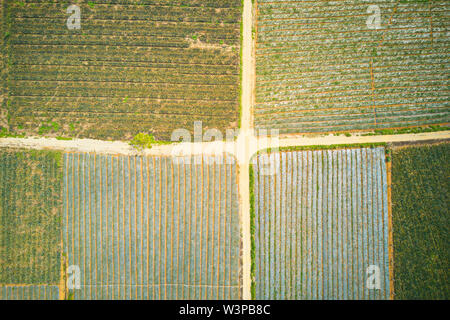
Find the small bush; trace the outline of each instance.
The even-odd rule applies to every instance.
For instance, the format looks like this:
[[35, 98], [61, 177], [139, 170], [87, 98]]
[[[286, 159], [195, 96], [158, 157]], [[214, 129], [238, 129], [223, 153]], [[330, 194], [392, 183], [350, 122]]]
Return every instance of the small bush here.
[[144, 133], [139, 133], [130, 141], [130, 145], [134, 148], [138, 150], [151, 149], [153, 144], [156, 144], [157, 142], [152, 135], [151, 135]]

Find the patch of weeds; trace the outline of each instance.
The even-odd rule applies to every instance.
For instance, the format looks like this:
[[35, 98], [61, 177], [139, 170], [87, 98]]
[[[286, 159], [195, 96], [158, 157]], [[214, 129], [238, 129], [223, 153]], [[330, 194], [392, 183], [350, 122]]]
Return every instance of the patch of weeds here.
[[153, 145], [159, 145], [170, 144], [171, 142], [158, 141], [153, 137], [155, 136], [145, 133], [139, 133], [128, 143], [134, 148], [141, 151], [145, 149], [151, 149]]
[[58, 123], [54, 122], [51, 123], [52, 128], [54, 131], [58, 131], [60, 126], [59, 125]]
[[45, 124], [41, 124], [41, 125], [38, 130], [38, 134], [40, 135], [44, 135], [51, 132], [56, 132], [60, 129], [60, 125], [58, 123], [54, 122], [52, 122]]
[[25, 136], [25, 134], [17, 134], [10, 132], [5, 128], [0, 128], [0, 138], [24, 138]]
[[399, 129], [378, 129], [368, 133], [362, 134], [362, 136], [386, 135], [405, 134], [425, 133], [429, 132], [433, 132], [444, 131], [449, 130], [449, 127], [446, 126], [432, 125], [429, 126], [415, 127]]

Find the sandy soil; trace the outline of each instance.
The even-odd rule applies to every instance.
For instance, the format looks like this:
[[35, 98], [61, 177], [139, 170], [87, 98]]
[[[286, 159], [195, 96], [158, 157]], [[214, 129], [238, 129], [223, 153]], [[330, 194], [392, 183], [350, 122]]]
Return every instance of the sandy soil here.
[[243, 37], [242, 60], [243, 65], [242, 88], [241, 132], [236, 142], [234, 155], [236, 155], [240, 164], [239, 177], [240, 210], [241, 220], [243, 251], [242, 255], [243, 285], [243, 300], [251, 300], [251, 244], [250, 221], [250, 206], [249, 183], [249, 160], [252, 153], [251, 146], [255, 146], [254, 141], [255, 139], [252, 134], [252, 126], [251, 115], [254, 72], [255, 72], [253, 55], [252, 26], [252, 0], [245, 0], [243, 14]]

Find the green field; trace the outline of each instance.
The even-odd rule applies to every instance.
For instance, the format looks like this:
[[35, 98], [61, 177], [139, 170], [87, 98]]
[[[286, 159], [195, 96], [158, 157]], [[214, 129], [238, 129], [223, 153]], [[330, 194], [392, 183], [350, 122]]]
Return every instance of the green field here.
[[0, 224], [1, 228], [0, 237], [0, 285], [11, 284], [58, 284], [60, 276], [61, 255], [62, 197], [62, 171], [61, 154], [48, 152], [1, 150], [0, 155]]
[[[257, 0], [256, 78], [256, 105], [254, 109], [255, 127], [261, 129], [279, 129], [281, 133], [320, 133], [397, 128], [445, 124], [450, 123], [449, 102], [449, 34], [448, 1], [401, 1], [379, 0], [367, 2], [351, 0], [333, 1]], [[379, 29], [369, 28], [367, 21], [372, 14], [367, 12], [371, 4], [379, 7], [381, 19]]]
[[[182, 128], [193, 131], [193, 120], [202, 120], [204, 126], [221, 130], [238, 127], [240, 87], [240, 42], [241, 0], [145, 0], [83, 1], [5, 1], [2, 10], [2, 52], [5, 62], [2, 85], [5, 98], [0, 108], [4, 120], [0, 125], [17, 134], [95, 138], [117, 140], [129, 139], [140, 132], [152, 133], [157, 139], [169, 140], [174, 129]], [[79, 5], [81, 12], [81, 29], [69, 30], [66, 23], [70, 15], [65, 12], [72, 3]]]
[[450, 253], [449, 249], [450, 237], [449, 195], [450, 185], [449, 175], [450, 169], [449, 155], [450, 147], [448, 143], [430, 146], [418, 146], [394, 149], [392, 156], [392, 204], [394, 251], [394, 290], [396, 299], [450, 299], [449, 273]]

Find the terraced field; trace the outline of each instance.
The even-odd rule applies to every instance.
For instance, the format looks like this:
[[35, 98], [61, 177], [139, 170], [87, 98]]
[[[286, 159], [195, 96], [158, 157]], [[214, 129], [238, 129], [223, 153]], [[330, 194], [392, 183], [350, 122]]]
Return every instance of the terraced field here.
[[168, 157], [142, 157], [100, 156], [85, 154], [66, 154], [64, 158], [65, 168], [64, 245], [68, 258], [68, 265], [78, 265], [81, 272], [81, 289], [74, 291], [74, 299], [237, 299], [241, 297], [240, 235], [236, 163], [230, 156], [223, 156], [223, 164], [213, 162], [211, 157], [193, 158], [180, 158], [176, 164]]
[[[256, 104], [254, 112], [255, 127], [262, 129], [279, 129], [281, 133], [296, 133], [333, 132], [445, 124], [450, 123], [449, 104], [449, 42], [448, 28], [450, 24], [448, 1], [389, 1], [385, 0], [367, 1], [351, 1], [347, 0], [331, 1], [257, 0], [257, 10], [256, 71], [257, 75]], [[381, 17], [380, 29], [373, 29], [374, 23], [367, 24], [368, 18], [377, 12], [373, 9], [368, 13], [369, 5], [379, 6]]]
[[[252, 159], [253, 174], [254, 214], [253, 257], [254, 288], [253, 295], [255, 299], [389, 299], [390, 291], [388, 241], [388, 221], [387, 178], [384, 147], [375, 148], [282, 152], [258, 155]], [[372, 272], [367, 269], [372, 265], [379, 267], [379, 289], [368, 288], [367, 281]], [[268, 163], [278, 164], [278, 171], [273, 175], [261, 174]]]
[[109, 139], [128, 139], [140, 132], [152, 133], [158, 139], [169, 139], [173, 129], [184, 128], [193, 131], [193, 120], [202, 120], [204, 127], [223, 129], [237, 127], [239, 114], [241, 0], [152, 0], [76, 1], [81, 11], [81, 29], [69, 30], [66, 24], [70, 14], [65, 12], [72, 1], [8, 1], [4, 0], [2, 20], [6, 42], [3, 51], [8, 68], [3, 86], [6, 94], [2, 107], [7, 116], [10, 131], [17, 133], [70, 136]]

